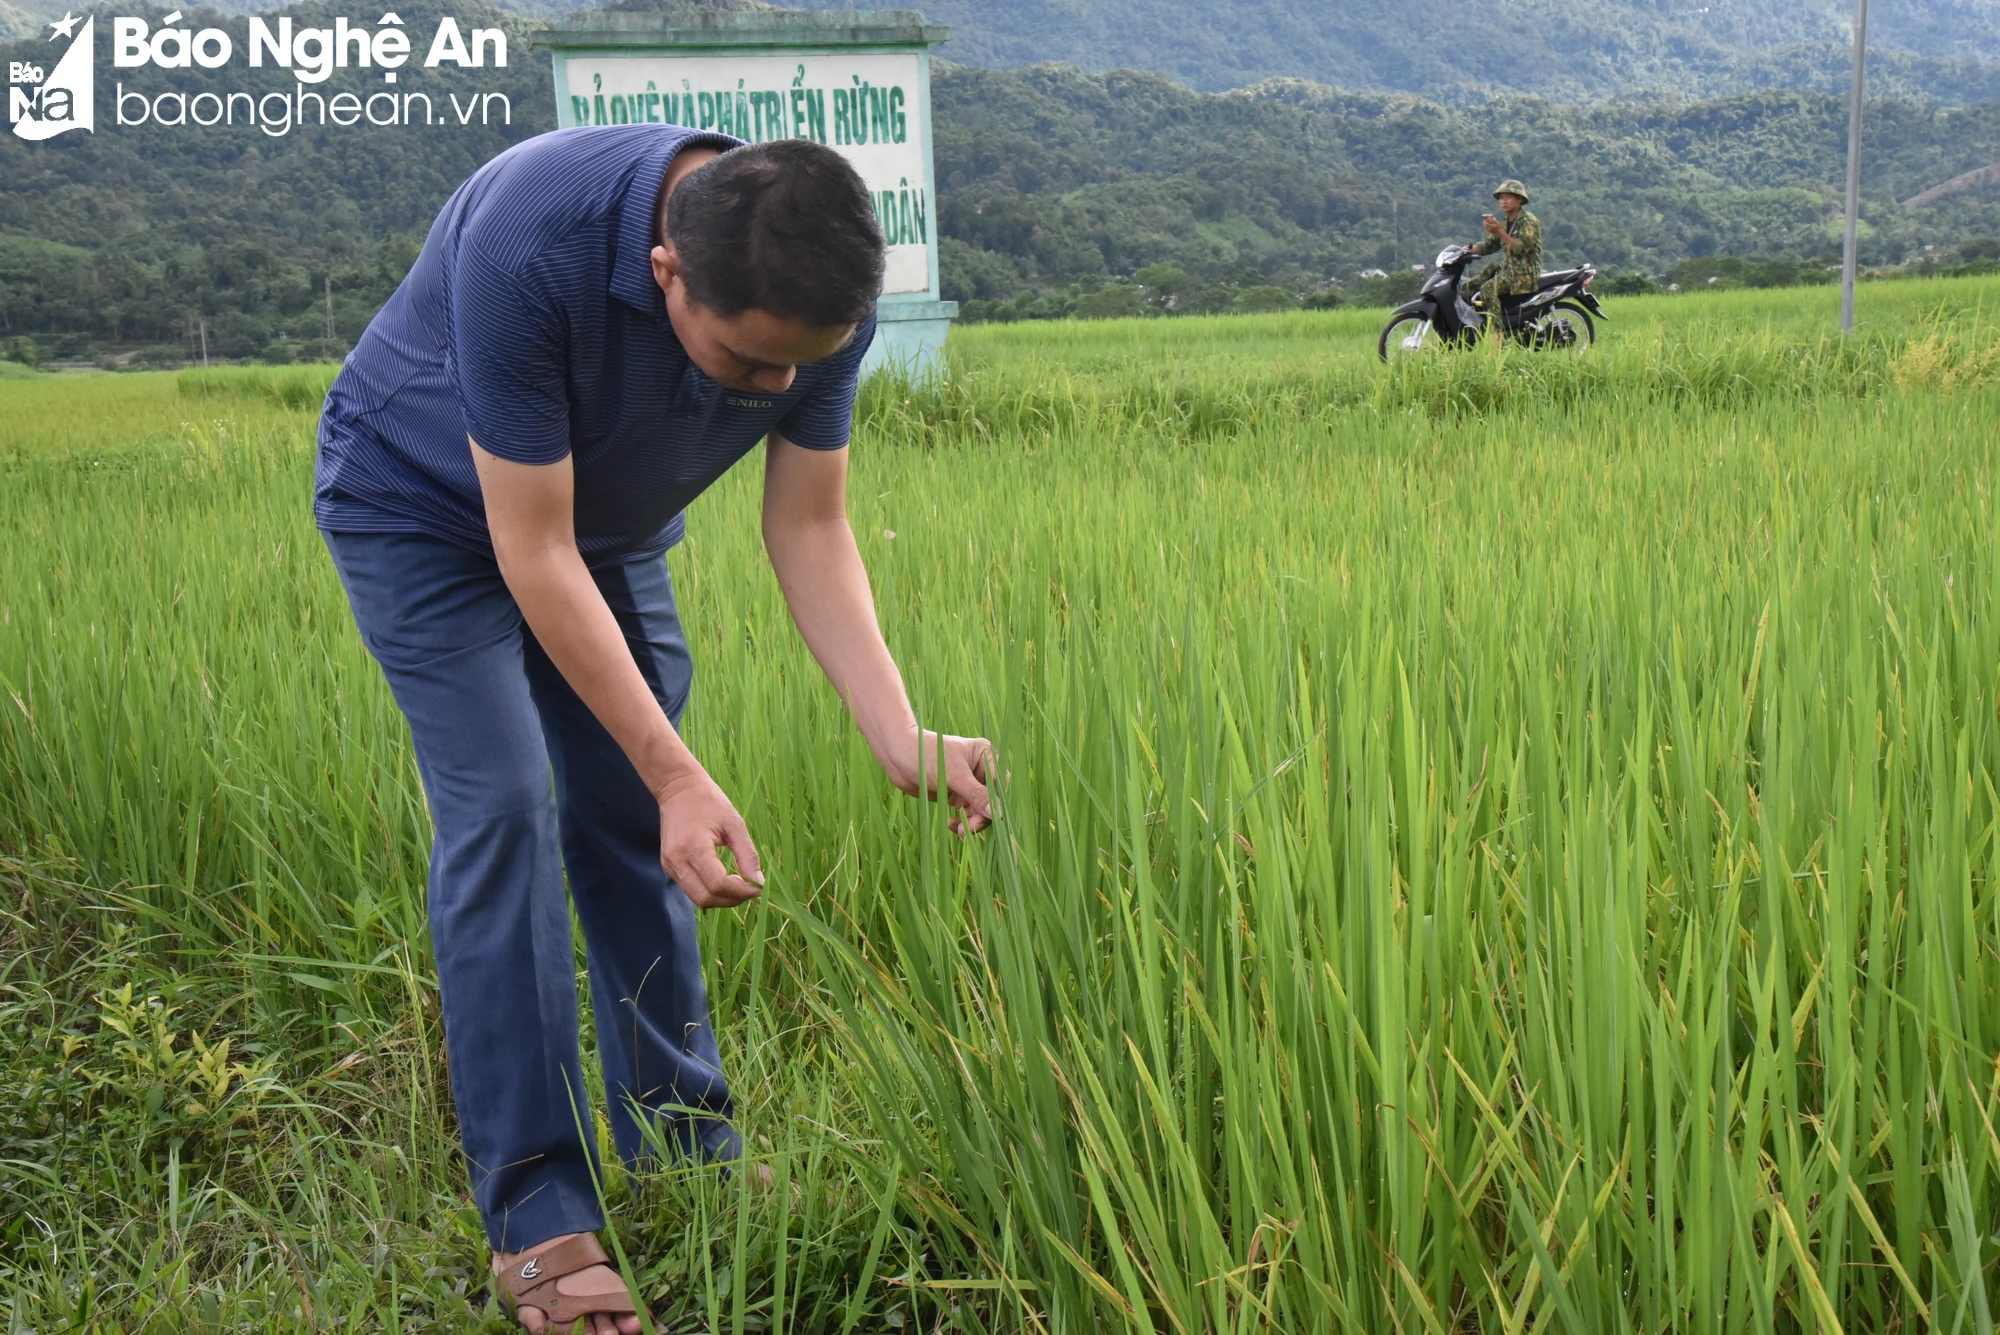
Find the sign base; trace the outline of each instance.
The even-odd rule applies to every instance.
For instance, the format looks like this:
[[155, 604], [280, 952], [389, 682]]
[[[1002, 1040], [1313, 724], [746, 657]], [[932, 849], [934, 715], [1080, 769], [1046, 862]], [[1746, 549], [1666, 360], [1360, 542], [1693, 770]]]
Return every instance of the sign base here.
[[885, 298], [878, 303], [876, 337], [860, 368], [863, 379], [882, 369], [912, 381], [929, 380], [945, 373], [943, 354], [947, 332], [958, 311], [957, 302]]

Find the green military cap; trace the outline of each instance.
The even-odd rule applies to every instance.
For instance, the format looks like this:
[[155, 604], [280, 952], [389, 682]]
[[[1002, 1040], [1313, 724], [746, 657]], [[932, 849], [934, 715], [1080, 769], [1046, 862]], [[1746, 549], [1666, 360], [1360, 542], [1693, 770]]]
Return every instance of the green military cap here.
[[1500, 195], [1510, 193], [1518, 196], [1525, 202], [1530, 198], [1527, 188], [1519, 180], [1510, 178], [1501, 182], [1493, 192], [1493, 197], [1497, 199]]

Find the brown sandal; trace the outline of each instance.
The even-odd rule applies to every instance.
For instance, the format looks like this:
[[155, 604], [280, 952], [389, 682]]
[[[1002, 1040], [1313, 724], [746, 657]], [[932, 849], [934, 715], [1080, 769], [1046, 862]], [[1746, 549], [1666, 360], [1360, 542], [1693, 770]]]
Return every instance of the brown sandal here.
[[557, 1288], [557, 1282], [564, 1277], [599, 1265], [610, 1266], [610, 1259], [594, 1235], [584, 1233], [555, 1246], [533, 1249], [517, 1257], [513, 1265], [497, 1274], [501, 1302], [516, 1321], [520, 1306], [533, 1306], [546, 1314], [550, 1332], [568, 1332], [574, 1323], [587, 1315], [637, 1315], [628, 1287], [618, 1292], [589, 1295], [563, 1294]]

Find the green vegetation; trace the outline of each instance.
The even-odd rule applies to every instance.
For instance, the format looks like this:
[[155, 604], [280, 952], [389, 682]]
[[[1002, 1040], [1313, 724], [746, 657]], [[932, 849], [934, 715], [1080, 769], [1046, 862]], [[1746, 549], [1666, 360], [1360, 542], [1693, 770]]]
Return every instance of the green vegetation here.
[[[1509, 90], [1580, 101], [1640, 92], [1717, 96], [1770, 87], [1810, 87], [1833, 93], [1846, 88], [1850, 7], [1844, 0], [1746, 0], [1738, 4], [1695, 6], [1658, 0], [1551, 0], [1529, 7], [1498, 0], [1425, 0], [1392, 8], [1353, 0], [1244, 0], [1227, 6], [1188, 0], [1104, 0], [1086, 7], [1040, 0], [931, 0], [922, 11], [954, 29], [949, 54], [956, 60], [991, 67], [1016, 67], [1059, 58], [1093, 70], [1136, 68], [1160, 71], [1194, 87], [1219, 91], [1275, 76], [1307, 77], [1354, 88], [1411, 93], [1461, 103]], [[1871, 22], [1871, 74], [1879, 91], [1955, 102], [2000, 94], [2000, 40], [1983, 12], [1958, 0], [1913, 0], [1880, 10]], [[0, 0], [0, 38], [24, 37], [65, 11], [57, 0]], [[613, 0], [603, 7], [634, 11], [763, 8], [762, 0]], [[502, 0], [501, 9], [522, 15], [557, 16], [579, 7], [569, 0]], [[225, 0], [217, 9], [256, 13], [255, 0]], [[804, 8], [848, 8], [847, 0], [803, 0]]]
[[[952, 840], [939, 813], [891, 793], [791, 630], [758, 548], [755, 468], [740, 469], [697, 505], [672, 563], [699, 670], [689, 738], [747, 815], [773, 877], [762, 904], [704, 921], [716, 1014], [750, 1142], [781, 1180], [770, 1194], [693, 1168], [607, 1182], [619, 1229], [667, 1330], [1750, 1330], [1991, 1330], [2000, 1208], [2000, 922], [1994, 415], [2000, 408], [1999, 280], [1869, 285], [1855, 339], [1834, 338], [1831, 288], [1618, 300], [1601, 346], [1583, 359], [1479, 351], [1382, 371], [1366, 311], [984, 327], [956, 332], [948, 383], [868, 386], [859, 413], [851, 507], [889, 635], [927, 720], [991, 731], [1006, 763], [1005, 818], [989, 838]], [[472, 1329], [485, 1319], [480, 1246], [460, 1189], [421, 904], [427, 823], [402, 724], [354, 632], [306, 507], [318, 367], [0, 380], [0, 1023], [23, 1040], [0, 1047], [0, 1294], [6, 1329]]]
[[[38, 145], [0, 136], [0, 336], [26, 332], [54, 359], [88, 359], [108, 350], [150, 345], [179, 360], [198, 361], [204, 320], [211, 357], [297, 359], [303, 342], [326, 337], [326, 280], [332, 279], [334, 340], [344, 351], [401, 279], [442, 202], [477, 167], [511, 144], [554, 125], [548, 61], [529, 52], [525, 24], [486, 5], [417, 0], [397, 10], [412, 32], [430, 31], [442, 14], [508, 29], [514, 57], [506, 68], [407, 70], [398, 89], [430, 97], [445, 118], [451, 94], [497, 92], [509, 99], [511, 125], [493, 103], [490, 123], [340, 129], [308, 123], [276, 137], [248, 124], [214, 128], [113, 127], [108, 61], [99, 77], [99, 131]], [[173, 84], [184, 91], [279, 90], [279, 81], [251, 81], [242, 55], [221, 69], [172, 71]], [[369, 70], [349, 67], [316, 87], [324, 95], [380, 91]], [[333, 3], [286, 6], [301, 26], [327, 25], [349, 11]], [[221, 22], [247, 50], [243, 20], [192, 9], [188, 22]], [[38, 37], [5, 47], [8, 60], [44, 58]], [[158, 23], [169, 6], [141, 5], [126, 10]]]
[[[1552, 266], [1588, 262], [1669, 282], [1682, 261], [1732, 257], [1791, 265], [1792, 281], [1810, 280], [1838, 261], [1847, 118], [1840, 98], [1780, 91], [1694, 104], [1618, 102], [1581, 109], [1517, 97], [1462, 111], [1410, 99], [1283, 81], [1228, 95], [1195, 94], [1160, 77], [1123, 72], [1098, 77], [1048, 65], [1010, 73], [955, 68], [936, 80], [941, 266], [947, 296], [966, 302], [968, 318], [1007, 319], [1094, 314], [1093, 306], [1120, 307], [1120, 285], [1138, 284], [1143, 302], [1198, 312], [1229, 310], [1245, 288], [1279, 286], [1301, 301], [1319, 295], [1384, 305], [1398, 296], [1394, 282], [1370, 288], [1360, 274], [1385, 270], [1407, 287], [1411, 265], [1430, 261], [1445, 242], [1473, 240], [1495, 180], [1511, 174], [1530, 183]], [[1902, 266], [2000, 232], [2000, 192], [1968, 190], [1908, 212], [1898, 202], [1978, 164], [2000, 159], [2000, 101], [1954, 109], [1887, 100], [1870, 105], [1864, 164], [1865, 265]], [[1149, 284], [1137, 271], [1166, 263], [1181, 272], [1171, 292]]]
[[[1775, 90], [1696, 103], [1633, 98], [1581, 108], [1513, 95], [1466, 107], [1284, 80], [1229, 94], [1197, 93], [1155, 74], [1088, 75], [1061, 65], [1000, 72], [939, 63], [934, 82], [943, 289], [973, 320], [1270, 310], [1292, 305], [1389, 304], [1445, 241], [1472, 239], [1496, 178], [1515, 174], [1532, 183], [1553, 265], [1585, 261], [1664, 285], [1684, 260], [1778, 264], [1809, 280], [1836, 260], [1847, 119], [1840, 97]], [[509, 96], [513, 124], [332, 130], [310, 125], [275, 138], [244, 126], [215, 131], [129, 127], [38, 146], [0, 135], [0, 338], [30, 337], [48, 361], [157, 365], [213, 358], [295, 361], [344, 351], [407, 270], [424, 231], [451, 189], [497, 151], [554, 123], [546, 58], [527, 49], [523, 24], [475, 2], [450, 8], [463, 22], [510, 26], [514, 56], [506, 70], [408, 72], [408, 90], [438, 98], [473, 87]], [[1863, 263], [1875, 268], [1958, 262], [1961, 245], [2000, 235], [2000, 191], [1975, 186], [1906, 212], [1899, 202], [2000, 158], [2000, 100], [1955, 107], [1909, 97], [1871, 103], [1866, 141]], [[228, 69], [175, 72], [189, 92], [240, 75]], [[402, 15], [416, 32], [435, 23], [438, 0], [422, 0]], [[321, 87], [366, 92], [365, 70], [347, 69]], [[306, 4], [286, 10], [307, 24], [339, 8]], [[32, 58], [32, 45], [15, 44], [6, 58]], [[1179, 274], [1165, 286], [1141, 275]]]
[[[1157, 71], [1197, 88], [1222, 91], [1279, 75], [1463, 103], [1510, 91], [1576, 101], [1642, 94], [1712, 97], [1777, 86], [1844, 93], [1850, 67], [1846, 37], [1853, 10], [1845, 0], [1750, 0], [1729, 4], [1692, 5], [1659, 0], [1544, 0], [1531, 6], [1500, 0], [1418, 0], [1393, 6], [1359, 0], [1243, 0], [1227, 5], [1194, 0], [1101, 0], [1086, 6], [1043, 0], [928, 0], [926, 14], [953, 27], [951, 58], [988, 67], [1018, 67], [1058, 58], [1097, 71], [1127, 67]], [[1910, 0], [1872, 15], [1870, 72], [1876, 90], [1906, 96], [1972, 101], [2000, 94], [2000, 36], [1986, 15], [1954, 0]], [[847, 0], [805, 0], [808, 8], [844, 8]]]

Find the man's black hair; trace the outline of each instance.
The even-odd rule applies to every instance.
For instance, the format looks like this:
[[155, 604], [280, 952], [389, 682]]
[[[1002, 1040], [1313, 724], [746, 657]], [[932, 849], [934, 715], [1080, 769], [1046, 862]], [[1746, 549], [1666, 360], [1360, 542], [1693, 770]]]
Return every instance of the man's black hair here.
[[730, 150], [681, 179], [668, 202], [667, 229], [691, 302], [730, 317], [755, 308], [820, 329], [860, 323], [873, 311], [884, 278], [885, 242], [865, 184], [846, 158], [822, 145], [794, 138]]

